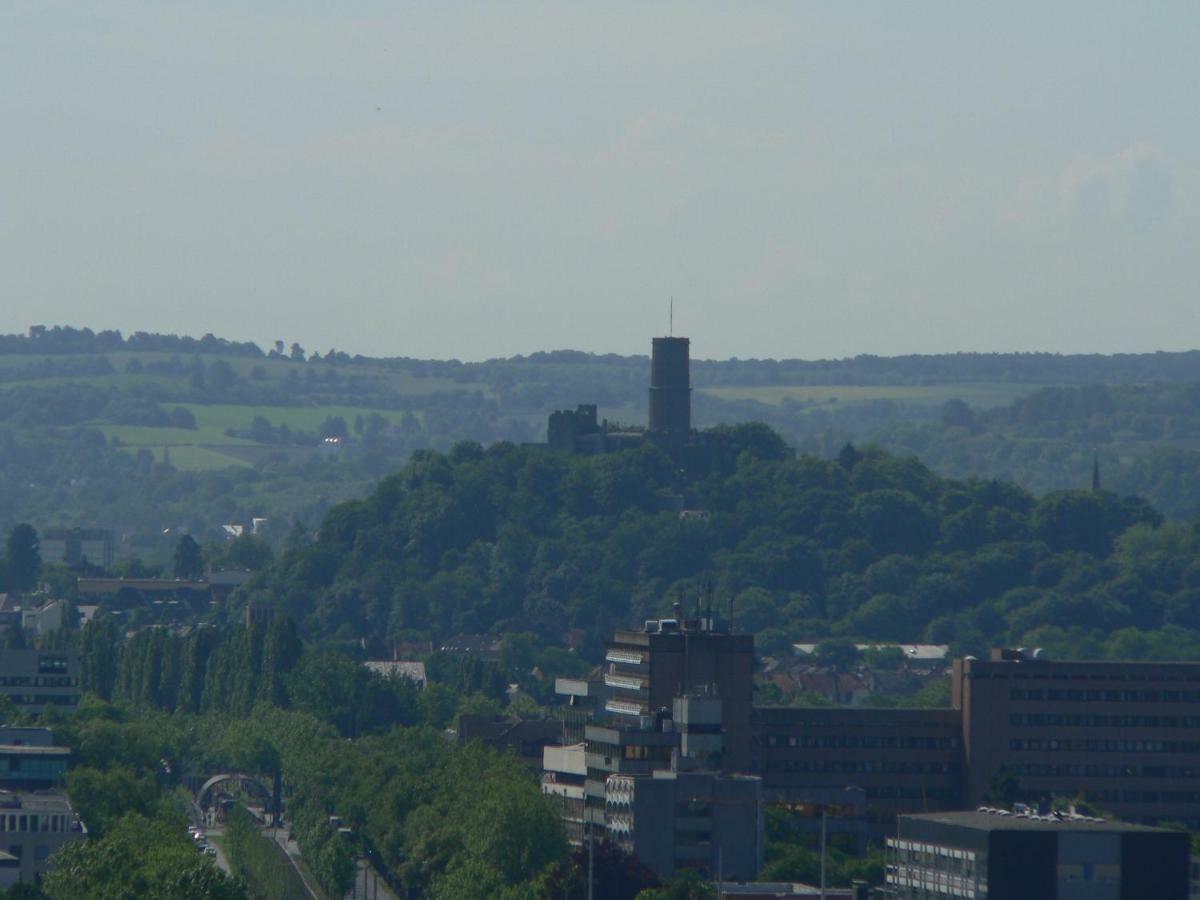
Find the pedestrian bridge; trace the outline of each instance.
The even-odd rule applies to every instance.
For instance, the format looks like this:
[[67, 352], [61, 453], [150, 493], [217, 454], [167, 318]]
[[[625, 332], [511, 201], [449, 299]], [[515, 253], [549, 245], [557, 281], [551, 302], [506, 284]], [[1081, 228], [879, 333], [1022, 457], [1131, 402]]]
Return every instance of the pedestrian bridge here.
[[201, 786], [196, 795], [196, 804], [205, 810], [212, 805], [213, 800], [222, 790], [233, 789], [239, 789], [248, 794], [264, 801], [264, 805], [270, 806], [273, 794], [271, 790], [256, 777], [242, 773], [221, 773], [212, 776]]

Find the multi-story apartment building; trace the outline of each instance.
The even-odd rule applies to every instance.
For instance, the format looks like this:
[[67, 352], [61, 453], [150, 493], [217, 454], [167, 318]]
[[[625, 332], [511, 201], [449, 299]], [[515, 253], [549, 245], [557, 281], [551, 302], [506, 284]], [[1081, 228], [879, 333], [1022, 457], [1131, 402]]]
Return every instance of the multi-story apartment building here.
[[44, 651], [35, 649], [0, 649], [0, 694], [9, 697], [17, 706], [26, 711], [40, 713], [50, 706], [73, 708], [78, 704], [80, 696], [78, 652], [73, 650]]
[[1175, 820], [1200, 829], [1200, 665], [1192, 663], [1055, 662], [1016, 651], [996, 650], [990, 660], [966, 659], [955, 661], [953, 668], [954, 709], [961, 715], [965, 764], [965, 804], [973, 807], [983, 802], [995, 777], [1002, 771], [1016, 781], [1016, 799], [1032, 802], [1051, 796], [1081, 798], [1126, 820], [1147, 823]]

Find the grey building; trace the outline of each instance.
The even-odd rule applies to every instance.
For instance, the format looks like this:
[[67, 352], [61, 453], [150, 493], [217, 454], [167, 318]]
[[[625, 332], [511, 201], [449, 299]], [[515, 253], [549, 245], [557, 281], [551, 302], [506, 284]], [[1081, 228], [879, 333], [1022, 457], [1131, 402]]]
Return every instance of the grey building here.
[[587, 834], [584, 822], [585, 808], [585, 786], [587, 770], [585, 744], [581, 742], [575, 744], [560, 746], [547, 745], [543, 749], [542, 793], [557, 802], [568, 842], [574, 846], [582, 846]]
[[677, 765], [645, 775], [610, 775], [606, 785], [607, 832], [610, 839], [633, 854], [663, 878], [673, 877], [679, 869], [694, 869], [710, 876], [746, 880], [754, 878], [762, 864], [764, 844], [761, 780], [755, 776], [725, 775], [711, 771], [688, 771]]
[[0, 788], [11, 790], [20, 789], [34, 790], [50, 788], [60, 785], [65, 776], [71, 753], [70, 748], [53, 745], [53, 732], [45, 728], [4, 726], [0, 727]]
[[8, 697], [22, 710], [40, 713], [50, 706], [74, 708], [80, 699], [78, 652], [73, 650], [44, 651], [35, 649], [2, 649], [0, 653], [0, 693]]
[[0, 886], [8, 887], [18, 882], [31, 882], [48, 869], [48, 859], [65, 843], [85, 839], [86, 830], [72, 809], [66, 797], [57, 793], [23, 793], [0, 791]]
[[983, 807], [978, 810], [899, 816], [896, 836], [888, 839], [887, 883], [897, 897], [921, 900], [960, 898], [986, 900], [1188, 900], [1190, 841], [1188, 833], [1072, 815], [1037, 815], [1019, 807], [1017, 813]]
[[47, 562], [63, 563], [75, 567], [87, 563], [107, 569], [112, 567], [115, 556], [114, 549], [115, 545], [113, 532], [107, 529], [59, 528], [49, 528], [40, 535], [40, 550], [43, 560]]

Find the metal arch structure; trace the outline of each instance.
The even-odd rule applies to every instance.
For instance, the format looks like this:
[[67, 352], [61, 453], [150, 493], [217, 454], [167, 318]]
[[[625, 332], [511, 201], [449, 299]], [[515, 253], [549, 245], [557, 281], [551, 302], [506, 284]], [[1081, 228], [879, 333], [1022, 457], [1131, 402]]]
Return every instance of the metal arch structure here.
[[196, 802], [202, 808], [206, 808], [210, 804], [213, 790], [219, 786], [226, 784], [237, 785], [256, 794], [260, 797], [269, 801], [273, 796], [272, 791], [256, 778], [242, 773], [219, 773], [209, 778], [201, 787], [196, 795]]

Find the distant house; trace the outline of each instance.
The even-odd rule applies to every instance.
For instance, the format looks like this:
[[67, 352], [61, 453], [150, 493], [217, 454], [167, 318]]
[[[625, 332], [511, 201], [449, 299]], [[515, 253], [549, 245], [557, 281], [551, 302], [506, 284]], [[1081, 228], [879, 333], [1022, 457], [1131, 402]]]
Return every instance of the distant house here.
[[368, 660], [364, 664], [369, 670], [384, 677], [393, 678], [403, 678], [413, 682], [423, 689], [427, 683], [427, 679], [425, 663], [421, 661], [393, 660]]
[[40, 551], [44, 562], [64, 563], [73, 567], [81, 566], [85, 560], [89, 563], [106, 568], [111, 567], [114, 561], [114, 536], [112, 531], [104, 529], [62, 528], [48, 528], [40, 536]]
[[15, 594], [0, 594], [0, 627], [19, 627], [29, 635], [39, 637], [57, 630], [63, 626], [67, 609], [67, 601], [59, 599], [48, 600], [43, 597], [31, 597]]
[[443, 641], [437, 648], [440, 652], [458, 656], [466, 656], [491, 661], [498, 661], [503, 647], [503, 638], [497, 635], [485, 634], [459, 634]]
[[823, 697], [838, 705], [849, 706], [860, 706], [872, 692], [871, 683], [865, 675], [851, 672], [839, 673], [832, 670], [809, 665], [778, 669], [767, 675], [767, 679], [786, 693], [809, 693]]
[[[859, 652], [871, 650], [881, 650], [895, 648], [902, 652], [906, 661], [917, 664], [931, 665], [946, 662], [949, 652], [949, 645], [935, 644], [870, 643], [859, 643], [855, 645]], [[812, 656], [819, 644], [810, 642], [808, 643], [793, 643], [793, 650], [798, 654]]]
[[514, 752], [527, 767], [541, 772], [544, 748], [561, 744], [563, 732], [562, 722], [557, 719], [529, 719], [516, 716], [463, 715], [459, 717], [457, 739], [461, 746], [476, 740], [501, 752]]
[[81, 601], [98, 603], [124, 592], [140, 597], [145, 601], [178, 600], [190, 602], [222, 601], [232, 592], [235, 581], [238, 585], [248, 577], [250, 573], [235, 572], [231, 573], [215, 573], [218, 581], [159, 578], [77, 578], [77, 592]]

